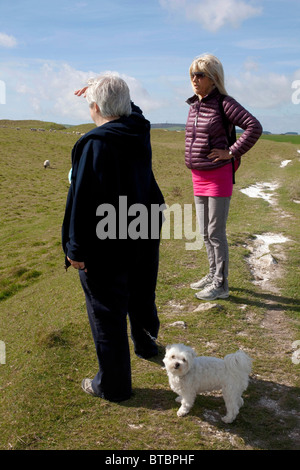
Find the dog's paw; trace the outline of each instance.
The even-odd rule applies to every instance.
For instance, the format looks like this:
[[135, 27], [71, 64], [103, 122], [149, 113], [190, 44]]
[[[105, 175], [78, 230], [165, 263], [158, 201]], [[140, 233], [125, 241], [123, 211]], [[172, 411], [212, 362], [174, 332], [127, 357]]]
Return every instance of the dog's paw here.
[[230, 417], [226, 416], [221, 418], [224, 423], [229, 424], [233, 422], [235, 418]]
[[178, 417], [182, 417], [188, 414], [188, 411], [181, 408], [177, 411], [177, 415]]

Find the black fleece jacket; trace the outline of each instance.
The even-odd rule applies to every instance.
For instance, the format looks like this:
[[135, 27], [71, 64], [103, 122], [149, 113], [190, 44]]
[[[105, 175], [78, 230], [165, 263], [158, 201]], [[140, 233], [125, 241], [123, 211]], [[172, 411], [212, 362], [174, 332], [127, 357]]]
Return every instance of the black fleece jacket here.
[[[164, 201], [162, 194], [155, 180], [152, 170], [152, 156], [150, 138], [150, 123], [144, 117], [140, 109], [132, 103], [132, 114], [128, 117], [124, 117], [107, 123], [90, 131], [79, 139], [72, 150], [72, 177], [67, 199], [64, 219], [62, 229], [62, 244], [65, 255], [75, 261], [84, 261], [87, 268], [113, 262], [118, 264], [130, 261], [130, 252], [133, 243], [129, 238], [121, 240], [118, 233], [119, 209], [120, 196], [126, 196], [127, 207], [137, 203], [143, 205], [150, 209], [151, 204], [163, 205]], [[96, 229], [99, 218], [96, 214], [97, 208], [103, 204], [108, 204], [114, 208], [116, 212], [117, 229], [115, 238], [99, 239], [96, 233]], [[66, 258], [66, 268], [70, 264]]]

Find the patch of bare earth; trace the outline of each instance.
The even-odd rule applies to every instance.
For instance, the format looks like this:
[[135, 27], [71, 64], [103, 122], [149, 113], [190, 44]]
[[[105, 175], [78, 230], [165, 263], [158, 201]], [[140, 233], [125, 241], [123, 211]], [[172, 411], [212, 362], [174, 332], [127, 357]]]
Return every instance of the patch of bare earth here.
[[[280, 234], [265, 233], [254, 237], [247, 245], [250, 252], [248, 262], [250, 270], [253, 276], [253, 283], [261, 288], [263, 302], [266, 307], [264, 317], [260, 325], [263, 331], [264, 340], [267, 340], [268, 346], [267, 351], [257, 351], [259, 357], [262, 354], [267, 355], [266, 360], [274, 364], [274, 359], [278, 358], [278, 365], [285, 356], [293, 363], [293, 345], [298, 342], [294, 341], [292, 325], [292, 320], [286, 316], [285, 307], [290, 300], [282, 297], [281, 292], [277, 285], [277, 280], [284, 276], [285, 244], [292, 241]], [[267, 375], [263, 377], [256, 376], [258, 388], [265, 390], [257, 404], [282, 422], [282, 436], [277, 437], [278, 443], [284, 439], [288, 442], [287, 449], [300, 449], [300, 424], [299, 409], [300, 405], [299, 390], [295, 385], [298, 379], [298, 370], [296, 364], [287, 370], [283, 370], [279, 367], [274, 367], [273, 371], [268, 370]], [[277, 204], [276, 198], [273, 193], [270, 202], [282, 219], [288, 219], [290, 215], [280, 210]], [[292, 417], [294, 426], [289, 428], [287, 424]], [[256, 442], [259, 447], [264, 445], [258, 438]], [[262, 386], [261, 378], [266, 385]], [[272, 189], [276, 189], [276, 184]]]

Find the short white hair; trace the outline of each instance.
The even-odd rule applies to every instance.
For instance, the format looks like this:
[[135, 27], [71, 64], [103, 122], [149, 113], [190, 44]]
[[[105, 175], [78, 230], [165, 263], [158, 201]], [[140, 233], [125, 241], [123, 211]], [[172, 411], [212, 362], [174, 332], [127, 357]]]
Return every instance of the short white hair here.
[[86, 98], [90, 107], [95, 102], [98, 106], [103, 117], [129, 116], [132, 112], [129, 88], [125, 81], [116, 74], [108, 73], [96, 78], [92, 78], [88, 80], [88, 88], [86, 92]]

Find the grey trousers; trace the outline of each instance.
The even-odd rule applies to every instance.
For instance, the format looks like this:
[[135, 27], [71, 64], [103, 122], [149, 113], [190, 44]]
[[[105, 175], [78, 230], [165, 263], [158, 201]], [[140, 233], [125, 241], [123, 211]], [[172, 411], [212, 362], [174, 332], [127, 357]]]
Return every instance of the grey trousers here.
[[222, 286], [226, 289], [228, 289], [228, 275], [229, 259], [228, 246], [226, 232], [226, 226], [228, 215], [231, 197], [219, 197], [195, 196], [196, 213], [199, 225], [200, 233], [203, 237], [208, 257], [210, 274], [214, 276], [214, 281], [217, 286]]

